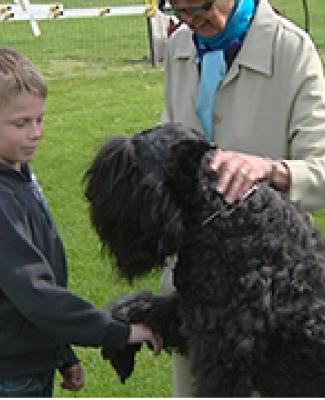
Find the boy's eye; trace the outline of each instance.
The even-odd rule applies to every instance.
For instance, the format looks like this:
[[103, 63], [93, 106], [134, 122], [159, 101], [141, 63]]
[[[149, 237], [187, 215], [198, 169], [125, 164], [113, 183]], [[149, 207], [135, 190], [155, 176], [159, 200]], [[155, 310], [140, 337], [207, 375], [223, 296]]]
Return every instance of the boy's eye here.
[[33, 123], [41, 124], [43, 121], [43, 115], [41, 115], [35, 119], [24, 118], [20, 119], [19, 119], [12, 121], [13, 125], [18, 128], [22, 128], [24, 127], [28, 124]]
[[26, 119], [23, 119], [19, 120], [15, 120], [13, 123], [13, 125], [17, 127], [18, 128], [24, 127], [26, 125], [27, 121]]

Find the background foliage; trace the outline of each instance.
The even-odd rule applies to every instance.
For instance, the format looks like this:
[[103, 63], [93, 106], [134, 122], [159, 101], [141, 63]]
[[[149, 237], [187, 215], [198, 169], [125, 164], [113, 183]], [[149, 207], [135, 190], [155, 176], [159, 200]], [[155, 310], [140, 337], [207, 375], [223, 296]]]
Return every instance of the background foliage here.
[[[53, 21], [41, 21], [42, 37], [33, 38], [27, 21], [0, 23], [0, 45], [14, 47], [28, 55], [42, 70], [49, 82], [49, 96], [45, 121], [45, 136], [33, 165], [46, 194], [65, 245], [70, 267], [70, 289], [104, 309], [109, 300], [136, 288], [149, 288], [158, 293], [159, 287], [159, 273], [155, 272], [145, 279], [137, 280], [132, 289], [127, 283], [120, 280], [110, 265], [110, 260], [101, 258], [99, 244], [90, 226], [83, 194], [82, 176], [99, 145], [106, 137], [122, 133], [130, 134], [159, 122], [163, 96], [163, 66], [152, 68], [148, 60], [148, 45], [146, 21], [143, 15], [134, 16], [75, 19], [65, 19]], [[171, 397], [171, 368], [170, 357], [165, 354], [156, 359], [145, 347], [137, 357], [138, 368], [125, 385], [121, 385], [108, 363], [102, 361], [98, 349], [76, 349], [87, 370], [87, 385], [82, 391], [76, 394], [60, 390], [58, 376], [55, 392], [56, 397]], [[325, 0], [309, 0], [311, 15], [311, 33], [323, 58], [325, 49]], [[301, 0], [273, 0], [273, 4], [279, 8], [286, 16], [303, 25]], [[109, 5], [107, 0], [65, 0], [64, 8], [104, 6], [115, 4], [126, 4], [128, 0], [112, 0]], [[319, 212], [316, 217], [316, 223], [325, 230], [325, 212]]]

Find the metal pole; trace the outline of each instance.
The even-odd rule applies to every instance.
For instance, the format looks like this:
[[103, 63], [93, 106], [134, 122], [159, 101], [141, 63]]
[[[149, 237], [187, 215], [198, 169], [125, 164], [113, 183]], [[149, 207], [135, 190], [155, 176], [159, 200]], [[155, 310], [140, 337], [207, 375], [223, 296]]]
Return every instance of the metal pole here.
[[145, 8], [145, 13], [147, 21], [147, 31], [149, 42], [150, 59], [153, 67], [155, 66], [154, 40], [152, 25], [152, 18], [155, 17], [157, 9], [157, 5], [156, 0], [144, 0]]
[[151, 16], [149, 15], [148, 14], [146, 18], [147, 20], [147, 30], [149, 42], [149, 46], [150, 58], [152, 67], [155, 67], [155, 56], [153, 38], [152, 25]]
[[306, 32], [310, 33], [310, 17], [308, 4], [307, 0], [302, 0], [304, 13], [305, 29]]

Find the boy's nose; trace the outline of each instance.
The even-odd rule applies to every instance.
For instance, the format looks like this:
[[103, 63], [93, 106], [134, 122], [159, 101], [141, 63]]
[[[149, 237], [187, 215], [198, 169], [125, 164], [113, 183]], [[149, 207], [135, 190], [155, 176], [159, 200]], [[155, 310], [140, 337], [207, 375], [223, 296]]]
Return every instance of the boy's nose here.
[[30, 135], [31, 137], [36, 139], [42, 136], [42, 124], [38, 121], [31, 121], [30, 128]]

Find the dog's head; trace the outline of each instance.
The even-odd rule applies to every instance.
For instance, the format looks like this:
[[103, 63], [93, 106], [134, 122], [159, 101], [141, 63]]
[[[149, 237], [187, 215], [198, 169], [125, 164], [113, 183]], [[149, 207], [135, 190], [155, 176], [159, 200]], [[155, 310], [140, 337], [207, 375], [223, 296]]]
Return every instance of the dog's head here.
[[105, 249], [114, 255], [119, 271], [130, 280], [135, 276], [146, 272], [155, 266], [162, 265], [165, 257], [178, 251], [183, 235], [183, 218], [186, 208], [190, 209], [198, 181], [198, 172], [202, 157], [211, 147], [201, 133], [178, 124], [162, 124], [129, 137], [123, 136], [114, 137], [103, 145], [85, 175], [86, 183], [86, 197], [90, 204], [91, 221]]

